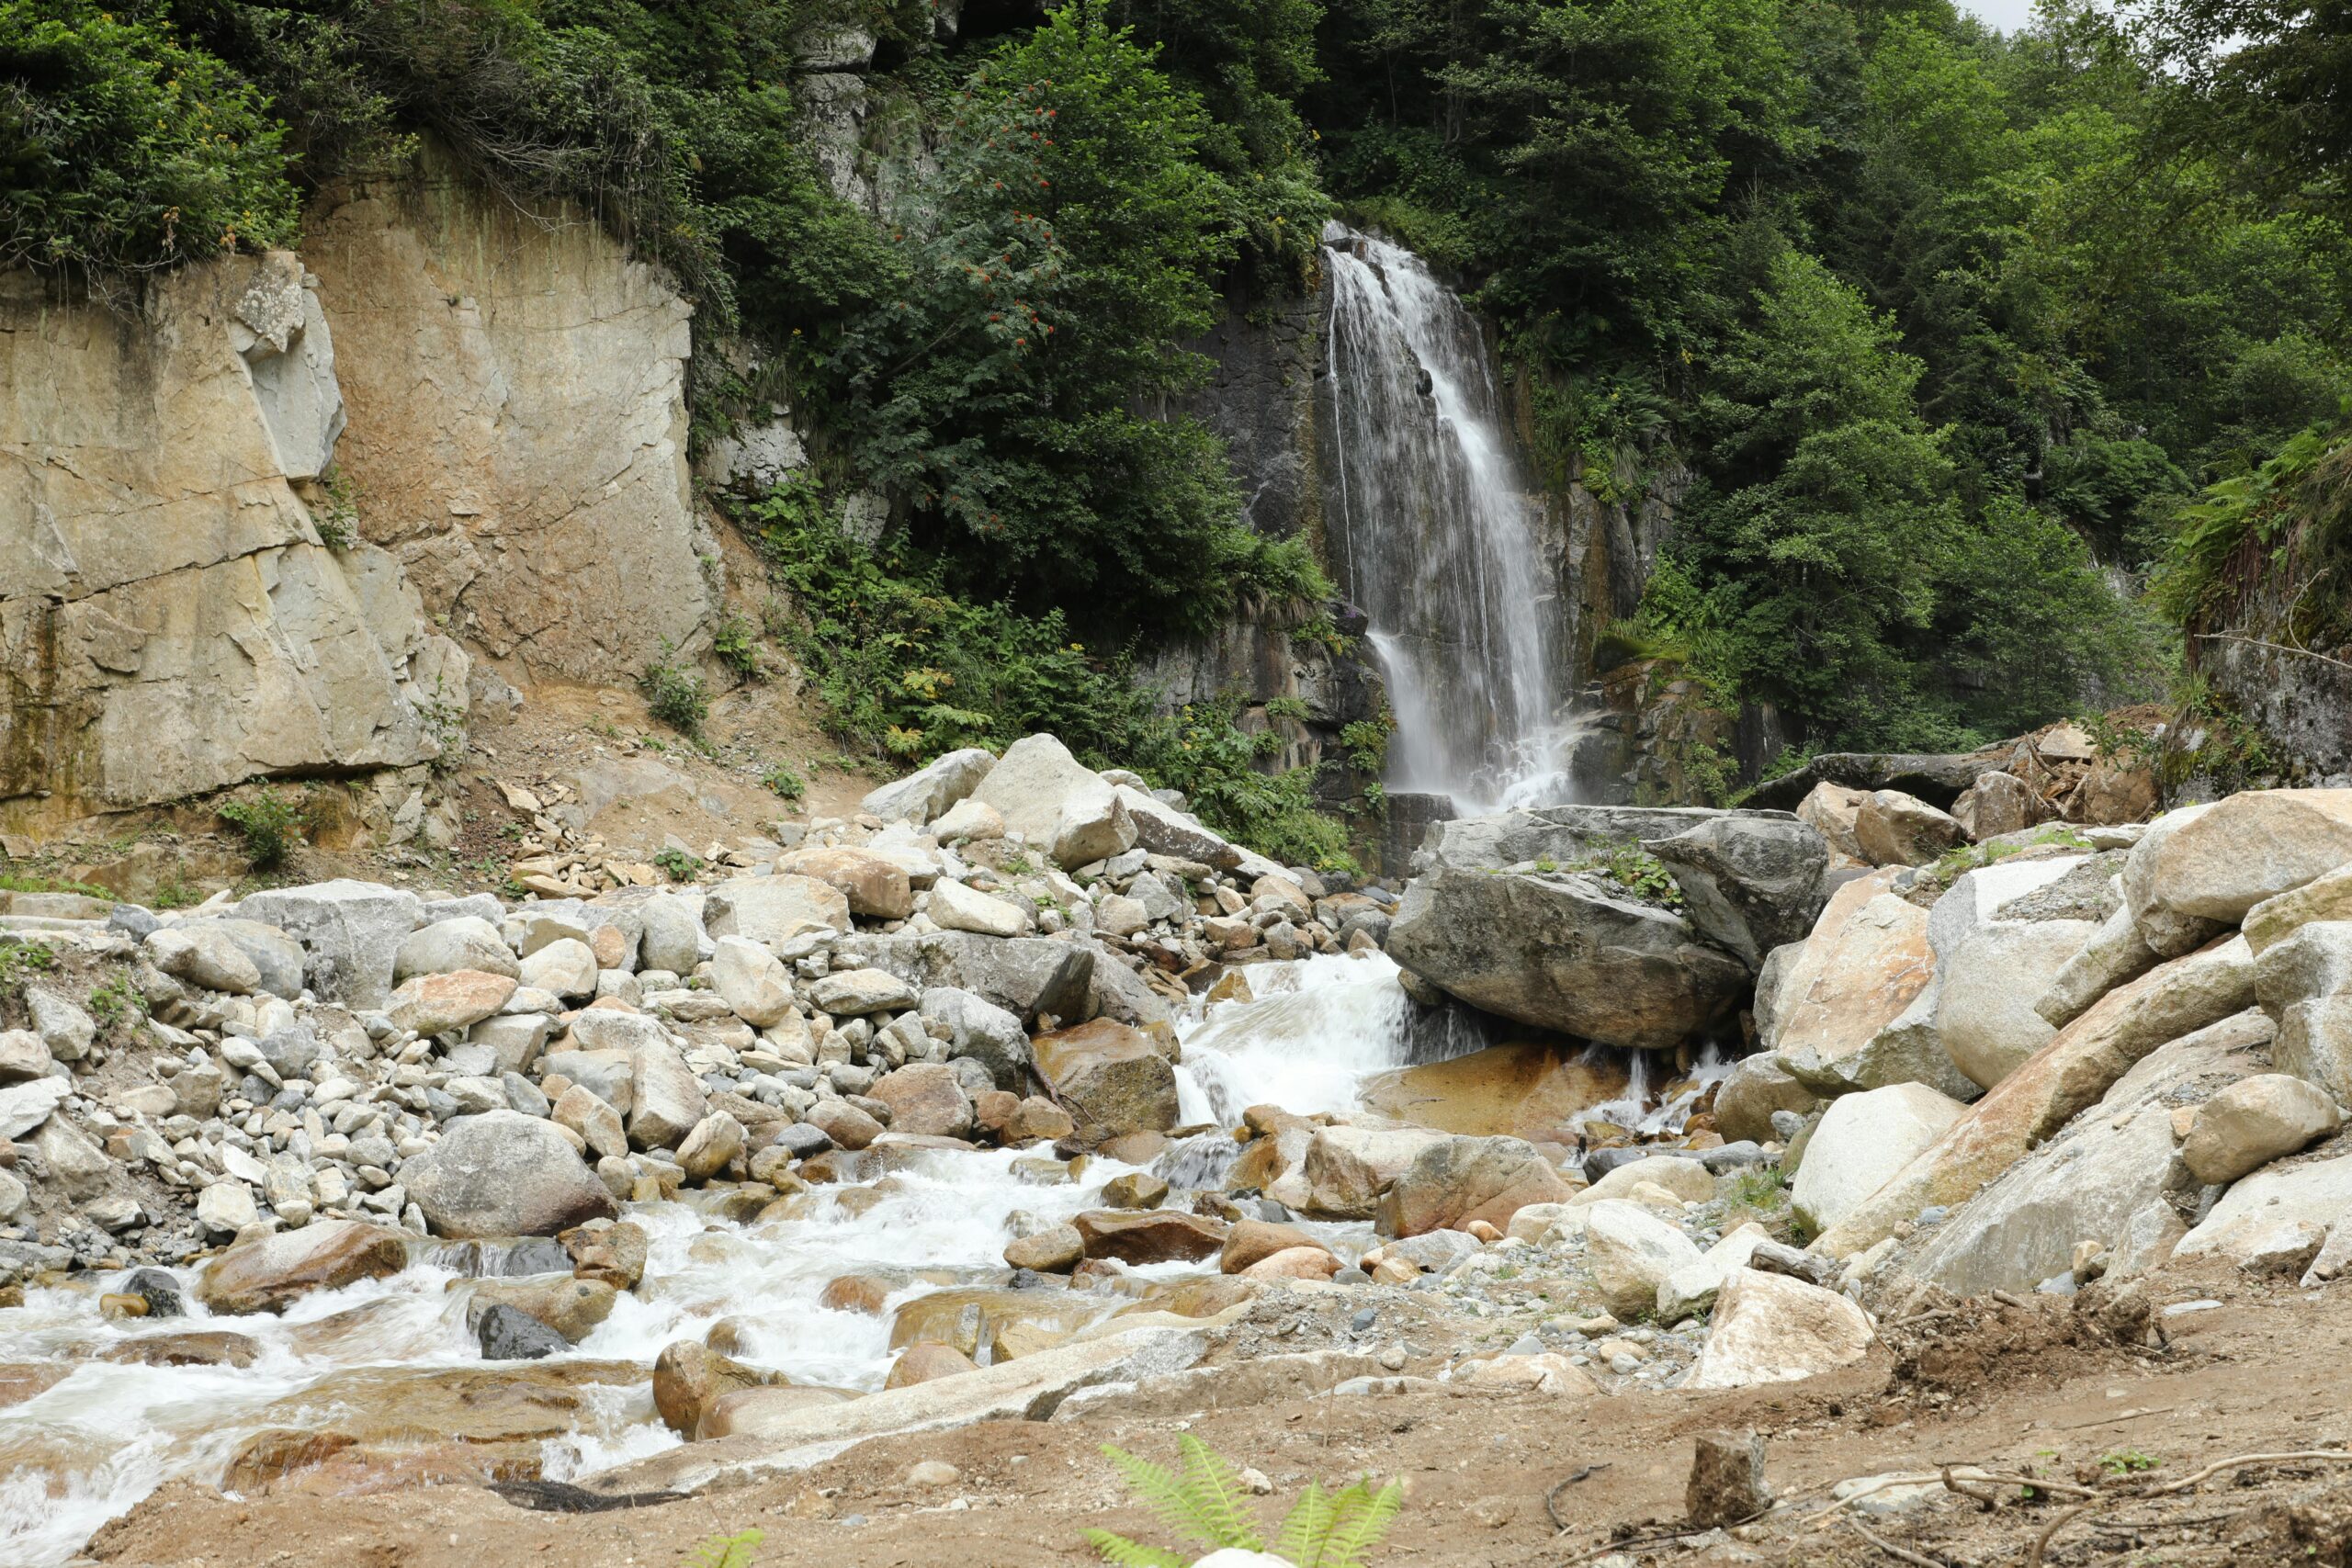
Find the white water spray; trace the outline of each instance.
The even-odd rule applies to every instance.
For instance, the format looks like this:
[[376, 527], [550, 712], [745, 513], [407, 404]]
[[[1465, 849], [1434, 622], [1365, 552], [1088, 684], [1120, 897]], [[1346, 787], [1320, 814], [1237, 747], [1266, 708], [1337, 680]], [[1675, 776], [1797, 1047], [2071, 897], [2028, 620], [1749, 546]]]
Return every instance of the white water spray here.
[[1397, 727], [1389, 755], [1391, 788], [1452, 795], [1464, 808], [1563, 802], [1568, 793], [1555, 653], [1544, 632], [1555, 587], [1539, 563], [1528, 484], [1513, 455], [1484, 340], [1475, 318], [1410, 251], [1334, 226], [1325, 233], [1333, 295], [1327, 345], [1334, 409], [1334, 484], [1343, 591], [1367, 613]]

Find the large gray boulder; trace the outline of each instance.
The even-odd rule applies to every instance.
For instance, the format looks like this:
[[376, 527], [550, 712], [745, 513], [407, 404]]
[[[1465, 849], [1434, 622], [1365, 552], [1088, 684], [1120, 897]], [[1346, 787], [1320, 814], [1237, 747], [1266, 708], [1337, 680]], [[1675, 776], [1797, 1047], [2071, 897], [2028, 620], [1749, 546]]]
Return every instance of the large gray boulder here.
[[1750, 972], [1740, 961], [1700, 941], [1692, 924], [1670, 909], [1636, 901], [1594, 875], [1564, 872], [1502, 874], [1442, 865], [1411, 881], [1391, 926], [1387, 951], [1400, 964], [1451, 995], [1507, 1018], [1611, 1044], [1665, 1050], [1722, 1027], [1747, 986]]
[[1645, 847], [1665, 863], [1684, 896], [1690, 920], [1702, 934], [1755, 967], [1772, 948], [1807, 937], [1827, 897], [1823, 884], [1830, 854], [1828, 842], [1810, 826], [1784, 815], [1737, 814], [1713, 817], [1672, 836], [1645, 840]]
[[1065, 867], [1077, 867], [1123, 852], [1136, 842], [1137, 828], [1112, 785], [1078, 761], [1056, 737], [1038, 733], [1012, 743], [970, 796], [997, 810], [1010, 829]]
[[1447, 818], [1431, 824], [1415, 858], [1415, 871], [1445, 867], [1492, 870], [1547, 859], [1562, 866], [1626, 844], [1676, 837], [1728, 813], [1706, 808], [1584, 806], [1572, 805], [1509, 811], [1478, 817]]
[[2200, 1182], [2216, 1185], [2228, 1184], [2257, 1168], [2339, 1130], [2345, 1118], [2330, 1095], [2301, 1078], [2280, 1073], [2255, 1075], [2230, 1086], [2199, 1107], [2180, 1151], [2185, 1165]]
[[1788, 1073], [1820, 1094], [1836, 1095], [1908, 1082], [1925, 1083], [1953, 1098], [1972, 1098], [1977, 1089], [1951, 1061], [1935, 1029], [1935, 964], [1928, 938], [1928, 914], [1894, 890], [1900, 870], [1882, 869], [1847, 882], [1833, 895], [1812, 935], [1784, 968], [1769, 1017], [1766, 1040]]
[[1679, 1269], [1702, 1261], [1703, 1255], [1679, 1227], [1634, 1202], [1611, 1199], [1591, 1204], [1586, 1213], [1586, 1260], [1600, 1296], [1611, 1311], [1624, 1318], [1654, 1312], [1659, 1290]]
[[2054, 1036], [2057, 1031], [2033, 1006], [2098, 928], [2093, 919], [2038, 918], [2030, 896], [2061, 882], [2089, 858], [2079, 856], [1998, 863], [1964, 874], [1938, 900], [1930, 914], [1928, 935], [1938, 963], [1933, 1021], [1942, 1047], [1956, 1066], [1977, 1085], [1989, 1089]]
[[2309, 1080], [2339, 1100], [2352, 1100], [2352, 921], [2317, 921], [2302, 925], [2290, 936], [2267, 948], [2255, 964], [2256, 997], [2280, 1027], [2274, 1060], [2280, 1070]]
[[633, 1054], [631, 1089], [627, 1127], [631, 1143], [639, 1149], [677, 1148], [708, 1112], [707, 1094], [675, 1048], [665, 1040], [641, 1044]]
[[262, 891], [247, 896], [236, 908], [242, 918], [277, 927], [307, 949], [310, 986], [320, 998], [359, 1009], [379, 1008], [394, 985], [393, 971], [400, 945], [422, 920], [422, 901], [412, 892], [345, 878], [322, 884]]
[[2166, 916], [2235, 925], [2257, 904], [2303, 886], [2352, 862], [2352, 789], [2283, 789], [2245, 792], [2201, 809], [2191, 808], [2159, 819], [2133, 851], [2125, 889], [2142, 923]]
[[944, 932], [855, 937], [835, 944], [834, 967], [869, 966], [888, 972], [921, 990], [944, 987], [968, 991], [1033, 1024], [1042, 1012], [1066, 1023], [1089, 1018], [1092, 975], [1098, 955], [1089, 944], [1042, 938], [1000, 939], [962, 932]]
[[436, 1234], [454, 1239], [552, 1235], [594, 1219], [615, 1217], [618, 1212], [613, 1198], [555, 1123], [511, 1111], [493, 1111], [451, 1121], [434, 1147], [402, 1164], [401, 1178]]
[[642, 926], [639, 960], [643, 967], [689, 975], [713, 945], [703, 926], [704, 902], [702, 896], [662, 893], [644, 901], [638, 908]]
[[996, 757], [982, 748], [968, 748], [946, 753], [912, 774], [877, 787], [863, 797], [861, 808], [887, 822], [908, 820], [923, 827], [971, 795], [996, 765]]
[[1934, 1144], [1965, 1111], [1963, 1104], [1917, 1082], [1897, 1084], [1839, 1098], [1831, 1102], [1808, 1141], [1792, 1192], [1792, 1212], [1816, 1233], [1828, 1228], [1885, 1184], [1920, 1153]]
[[243, 918], [209, 918], [182, 921], [178, 929], [187, 931], [201, 929], [215, 931], [227, 937], [254, 965], [259, 976], [259, 990], [285, 998], [299, 998], [305, 986], [306, 954], [301, 944], [275, 925]]
[[832, 885], [810, 876], [782, 874], [731, 878], [707, 890], [703, 911], [705, 927], [711, 937], [740, 936], [772, 947], [808, 931], [820, 928], [838, 933], [853, 930], [849, 900]]
[[971, 992], [951, 987], [933, 987], [922, 991], [919, 1006], [925, 1027], [944, 1030], [952, 1055], [978, 1060], [999, 1088], [1019, 1093], [1025, 1088], [1034, 1060], [1030, 1042], [1019, 1016]]
[[1875, 865], [1925, 865], [1968, 841], [1965, 829], [1949, 814], [1901, 790], [1883, 789], [1873, 792], [1860, 804], [1855, 821], [1855, 837], [1866, 859]]
[[1136, 844], [1154, 853], [1203, 863], [1217, 870], [1233, 870], [1242, 861], [1242, 852], [1192, 817], [1129, 784], [1114, 785], [1114, 793], [1136, 828]]
[[1717, 1089], [1713, 1108], [1717, 1130], [1727, 1142], [1751, 1141], [1760, 1144], [1779, 1137], [1771, 1123], [1774, 1113], [1784, 1110], [1804, 1117], [1822, 1108], [1822, 1097], [1792, 1076], [1775, 1054], [1767, 1050], [1740, 1059]]
[[2033, 1004], [2036, 1014], [2057, 1029], [2064, 1029], [2111, 990], [2140, 977], [2164, 960], [2145, 940], [2128, 905], [2120, 905], [2100, 922], [2080, 948], [2060, 968]]
[[397, 982], [417, 976], [441, 974], [468, 970], [520, 977], [519, 963], [496, 925], [478, 916], [461, 916], [424, 926], [404, 939], [396, 952], [393, 974]]

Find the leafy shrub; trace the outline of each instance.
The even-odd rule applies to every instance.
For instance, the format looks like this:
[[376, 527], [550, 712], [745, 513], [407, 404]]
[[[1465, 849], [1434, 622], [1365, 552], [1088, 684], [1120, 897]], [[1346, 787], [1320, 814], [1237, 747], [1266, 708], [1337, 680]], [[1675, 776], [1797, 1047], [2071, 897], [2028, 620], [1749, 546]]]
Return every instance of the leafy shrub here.
[[144, 1016], [149, 1009], [145, 997], [132, 983], [128, 971], [119, 974], [89, 993], [85, 1004], [88, 1011], [102, 1029], [111, 1029], [119, 1020]]
[[57, 961], [57, 952], [45, 944], [9, 939], [0, 941], [0, 997], [14, 996], [32, 975], [51, 971]]
[[777, 764], [767, 769], [762, 777], [762, 784], [781, 798], [789, 801], [797, 801], [805, 795], [806, 784], [799, 774], [786, 765]]
[[302, 833], [306, 816], [299, 800], [266, 788], [248, 799], [228, 802], [218, 808], [218, 816], [241, 834], [248, 860], [256, 870], [270, 870], [281, 865]]
[[242, 247], [289, 246], [299, 231], [296, 193], [285, 177], [288, 156], [264, 98], [220, 60], [185, 43], [157, 6], [141, 0], [104, 7], [93, 0], [0, 0], [0, 270], [20, 265], [100, 280], [108, 275], [150, 271]]
[[684, 1568], [752, 1568], [755, 1551], [764, 1540], [763, 1531], [749, 1529], [731, 1536], [715, 1535], [699, 1545], [684, 1561]]
[[718, 658], [735, 676], [739, 683], [759, 679], [763, 672], [760, 665], [756, 626], [748, 617], [730, 612], [721, 615], [713, 632], [713, 649]]
[[322, 503], [312, 509], [313, 522], [323, 546], [338, 553], [349, 551], [358, 541], [358, 512], [356, 490], [350, 479], [339, 471], [331, 472], [324, 480]]
[[[1269, 1551], [1299, 1568], [1360, 1568], [1388, 1529], [1403, 1503], [1403, 1487], [1394, 1481], [1376, 1490], [1362, 1480], [1332, 1494], [1311, 1483], [1290, 1511], [1270, 1548], [1229, 1466], [1189, 1432], [1179, 1437], [1180, 1466], [1173, 1472], [1111, 1445], [1102, 1449], [1142, 1501], [1149, 1505], [1167, 1527], [1209, 1551]], [[1145, 1546], [1107, 1530], [1094, 1528], [1085, 1537], [1107, 1561], [1125, 1568], [1186, 1568], [1197, 1553]]]
[[700, 858], [686, 851], [673, 846], [664, 848], [652, 856], [652, 863], [660, 869], [674, 883], [691, 882], [706, 863]]
[[674, 649], [665, 638], [660, 657], [649, 663], [639, 677], [639, 687], [653, 717], [691, 738], [700, 739], [709, 708], [709, 699], [700, 677], [673, 660]]

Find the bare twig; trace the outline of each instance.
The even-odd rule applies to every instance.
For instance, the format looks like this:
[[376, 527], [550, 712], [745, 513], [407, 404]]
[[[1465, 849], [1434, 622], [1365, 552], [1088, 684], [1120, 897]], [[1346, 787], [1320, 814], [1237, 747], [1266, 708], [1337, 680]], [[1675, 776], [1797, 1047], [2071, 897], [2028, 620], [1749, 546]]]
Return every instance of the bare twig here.
[[1848, 1524], [1868, 1543], [1892, 1557], [1918, 1568], [1948, 1568], [1948, 1564], [1940, 1561], [1899, 1546], [1879, 1536], [1854, 1519], [1848, 1519]]
[[2162, 1496], [2188, 1490], [2223, 1470], [2263, 1463], [2316, 1461], [2352, 1463], [2352, 1451], [2336, 1450], [2245, 1454], [2217, 1461], [2188, 1476], [2156, 1488], [2144, 1495]]
[[1991, 1494], [1973, 1489], [1955, 1477], [1952, 1465], [1944, 1465], [1940, 1472], [1942, 1483], [1948, 1490], [1976, 1501], [1984, 1512], [1991, 1513], [1998, 1505], [1998, 1498]]
[[1566, 1533], [1569, 1528], [1559, 1517], [1555, 1508], [1555, 1502], [1559, 1495], [1569, 1486], [1581, 1482], [1600, 1470], [1608, 1468], [1608, 1463], [1604, 1461], [1581, 1467], [1548, 1490], [1544, 1499], [1546, 1512], [1555, 1528], [1555, 1533]]
[[2046, 1549], [2058, 1531], [2077, 1517], [2102, 1506], [2098, 1501], [2079, 1505], [2054, 1517], [2037, 1536], [2026, 1559], [2026, 1568], [2042, 1568]]
[[1987, 1471], [1972, 1479], [2000, 1484], [2007, 1483], [2047, 1493], [2078, 1498], [2094, 1498], [2103, 1495], [2098, 1490], [2047, 1478], [2012, 1472], [1995, 1472]]
[[2148, 1409], [2130, 1410], [2095, 1420], [2062, 1425], [2052, 1429], [2062, 1431], [2075, 1430], [2137, 1420], [2154, 1416], [2172, 1413], [2177, 1407], [2166, 1406]]
[[1710, 1533], [1715, 1528], [1735, 1529], [1764, 1517], [1769, 1508], [1724, 1527], [1696, 1527], [1627, 1540], [1608, 1541], [1562, 1561], [1558, 1568], [1569, 1568], [1606, 1553], [1631, 1551], [1637, 1548]]
[[2207, 633], [2198, 635], [2199, 640], [2211, 640], [2238, 643], [2268, 650], [2306, 658], [2352, 672], [2352, 663], [2307, 649], [2234, 634]]

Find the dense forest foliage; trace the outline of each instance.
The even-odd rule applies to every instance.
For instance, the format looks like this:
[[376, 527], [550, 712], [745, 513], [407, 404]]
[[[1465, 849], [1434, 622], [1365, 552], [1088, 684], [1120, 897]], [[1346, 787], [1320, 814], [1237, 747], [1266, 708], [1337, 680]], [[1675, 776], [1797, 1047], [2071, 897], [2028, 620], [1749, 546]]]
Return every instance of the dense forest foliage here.
[[[1681, 486], [1676, 527], [1626, 643], [1679, 655], [1730, 701], [1771, 702], [1810, 746], [1954, 747], [2161, 687], [2213, 553], [2216, 498], [2343, 407], [2347, 131], [2333, 90], [2345, 19], [2271, 0], [2168, 0], [2118, 14], [2055, 0], [2030, 30], [2000, 37], [1939, 0], [969, 0], [958, 31], [910, 0], [0, 0], [0, 258], [121, 298], [141, 273], [230, 248], [296, 243], [304, 194], [326, 180], [399, 169], [425, 136], [506, 190], [583, 200], [696, 296], [701, 341], [748, 340], [755, 357], [697, 355], [697, 414], [714, 422], [777, 377], [824, 429], [829, 478], [889, 487], [903, 520], [887, 552], [810, 574], [812, 491], [779, 493], [746, 510], [856, 649], [808, 637], [807, 657], [864, 735], [910, 755], [1068, 714], [1105, 754], [1148, 755], [1211, 796], [1249, 762], [1219, 728], [1154, 719], [1113, 656], [1216, 621], [1244, 593], [1328, 594], [1306, 552], [1248, 533], [1220, 444], [1194, 420], [1149, 416], [1204, 375], [1186, 345], [1219, 316], [1308, 284], [1325, 217], [1382, 227], [1447, 271], [1498, 328], [1508, 367], [1528, 387], [1545, 478], [1617, 495]], [[791, 87], [802, 42], [844, 24], [869, 29], [927, 153], [879, 220], [835, 196], [807, 151]]]

